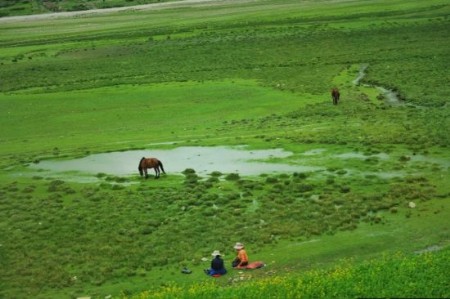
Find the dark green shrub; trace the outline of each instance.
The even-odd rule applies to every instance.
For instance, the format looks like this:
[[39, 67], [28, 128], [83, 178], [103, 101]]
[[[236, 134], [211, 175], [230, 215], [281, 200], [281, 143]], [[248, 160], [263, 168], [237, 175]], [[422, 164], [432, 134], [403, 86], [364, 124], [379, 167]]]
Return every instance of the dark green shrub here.
[[343, 175], [347, 173], [347, 171], [343, 169], [341, 169], [336, 172], [338, 175]]
[[65, 182], [61, 180], [55, 180], [51, 181], [47, 190], [50, 192], [55, 192], [61, 190], [60, 186], [64, 184]]
[[240, 177], [238, 173], [231, 173], [227, 175], [226, 175], [225, 179], [229, 181], [237, 181], [241, 178]]
[[305, 173], [295, 173], [297, 172], [293, 173], [293, 177], [297, 179], [306, 179], [308, 175]]
[[312, 191], [314, 188], [314, 186], [309, 184], [300, 184], [296, 187], [297, 191], [298, 191], [302, 193], [309, 192], [307, 191]]
[[196, 185], [200, 179], [200, 177], [194, 173], [187, 173], [185, 177], [184, 185]]
[[266, 183], [271, 184], [277, 183], [279, 181], [278, 178], [274, 177], [267, 177], [266, 179]]
[[113, 184], [112, 186], [112, 190], [120, 190], [125, 189], [125, 187], [119, 184]]
[[326, 184], [331, 185], [335, 183], [335, 178], [333, 177], [327, 177], [326, 182]]
[[194, 169], [190, 168], [188, 168], [183, 171], [181, 172], [185, 175], [194, 174], [196, 173]]
[[217, 171], [213, 171], [210, 175], [210, 176], [215, 177], [219, 177], [223, 175], [221, 172]]
[[346, 193], [350, 192], [351, 189], [350, 186], [348, 186], [344, 185], [340, 187], [340, 192], [342, 193]]
[[205, 181], [211, 183], [216, 183], [220, 182], [219, 178], [214, 176], [209, 178]]

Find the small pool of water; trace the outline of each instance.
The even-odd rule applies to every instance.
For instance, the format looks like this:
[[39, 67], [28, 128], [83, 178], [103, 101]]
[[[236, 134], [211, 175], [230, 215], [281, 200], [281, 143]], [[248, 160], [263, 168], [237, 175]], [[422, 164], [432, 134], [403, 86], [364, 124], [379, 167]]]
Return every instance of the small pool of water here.
[[413, 155], [409, 156], [411, 162], [425, 163], [432, 164], [448, 169], [450, 166], [450, 161], [449, 159], [445, 159], [430, 157], [418, 154], [419, 155]]
[[367, 155], [362, 153], [356, 152], [346, 152], [348, 153], [344, 153], [335, 155], [334, 156], [341, 159], [360, 159], [362, 160], [370, 158], [377, 158], [381, 160], [386, 160], [390, 159], [390, 156], [389, 155], [384, 153], [374, 154]]
[[[326, 167], [315, 166], [317, 158], [347, 160], [354, 159], [363, 161], [369, 158], [376, 158], [382, 161], [389, 161], [393, 159], [389, 154], [381, 153], [367, 155], [360, 152], [328, 153], [325, 148], [320, 148], [308, 150], [302, 153], [300, 159], [291, 159], [292, 164], [282, 163], [275, 160], [291, 157], [295, 153], [281, 149], [250, 150], [245, 146], [230, 147], [220, 146], [203, 147], [199, 146], [188, 146], [171, 149], [158, 149], [136, 150], [88, 155], [82, 158], [67, 160], [45, 160], [29, 166], [33, 171], [32, 175], [50, 178], [60, 178], [80, 182], [103, 181], [95, 176], [100, 173], [110, 176], [126, 177], [131, 176], [138, 176], [138, 163], [142, 157], [155, 157], [161, 160], [167, 174], [181, 175], [186, 168], [193, 168], [199, 176], [206, 176], [215, 171], [225, 174], [232, 173], [237, 173], [242, 176], [254, 176], [265, 174], [303, 172], [327, 172]], [[402, 171], [384, 170], [371, 170], [359, 171], [351, 167], [344, 167], [347, 175], [366, 176], [374, 176], [386, 179], [403, 176], [407, 173]], [[450, 165], [450, 160], [440, 159], [419, 155], [412, 155], [407, 163], [412, 167], [417, 163], [425, 163], [431, 165], [437, 165], [447, 170]], [[154, 169], [149, 169], [149, 175], [154, 175]]]
[[[166, 150], [162, 149], [148, 150], [138, 150], [96, 154], [77, 159], [69, 160], [46, 160], [29, 166], [37, 170], [46, 171], [53, 173], [71, 173], [76, 172], [96, 174], [103, 173], [110, 175], [123, 176], [138, 174], [138, 163], [142, 157], [156, 157], [163, 163], [165, 171], [169, 174], [181, 174], [185, 169], [190, 168], [194, 169], [198, 175], [206, 175], [214, 171], [218, 171], [222, 173], [238, 173], [241, 175], [259, 175], [265, 173], [269, 174], [275, 172], [301, 172], [318, 170], [320, 167], [296, 165], [268, 162], [272, 158], [285, 158], [290, 156], [294, 153], [280, 149], [250, 150], [243, 146], [239, 147], [231, 147], [218, 146], [214, 147], [182, 147]], [[148, 174], [153, 175], [154, 171], [150, 169]]]

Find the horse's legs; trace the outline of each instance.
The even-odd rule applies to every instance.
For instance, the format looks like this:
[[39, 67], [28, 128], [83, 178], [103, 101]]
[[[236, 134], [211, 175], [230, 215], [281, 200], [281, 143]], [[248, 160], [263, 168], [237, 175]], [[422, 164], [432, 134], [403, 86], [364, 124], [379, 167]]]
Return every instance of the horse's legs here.
[[145, 179], [146, 178], [148, 178], [148, 175], [147, 168], [144, 168]]
[[155, 172], [155, 179], [158, 179], [160, 175], [159, 167], [157, 165], [155, 168], [154, 166]]

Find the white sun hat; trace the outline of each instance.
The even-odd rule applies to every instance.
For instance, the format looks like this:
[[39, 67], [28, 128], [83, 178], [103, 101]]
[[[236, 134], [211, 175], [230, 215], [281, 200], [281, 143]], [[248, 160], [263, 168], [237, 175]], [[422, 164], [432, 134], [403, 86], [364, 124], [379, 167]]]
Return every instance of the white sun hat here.
[[213, 257], [217, 256], [221, 256], [222, 255], [219, 250], [214, 250], [212, 254]]
[[234, 249], [238, 249], [237, 250], [244, 248], [244, 244], [243, 244], [239, 242], [238, 242], [234, 245]]

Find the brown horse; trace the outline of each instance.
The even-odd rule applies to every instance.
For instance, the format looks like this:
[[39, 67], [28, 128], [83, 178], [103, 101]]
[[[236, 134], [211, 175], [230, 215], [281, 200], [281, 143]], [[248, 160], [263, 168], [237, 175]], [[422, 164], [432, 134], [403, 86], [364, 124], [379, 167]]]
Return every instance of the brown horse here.
[[148, 178], [147, 168], [154, 168], [155, 172], [155, 177], [156, 179], [160, 177], [160, 169], [165, 175], [165, 173], [162, 162], [159, 160], [155, 158], [147, 158], [143, 157], [140, 161], [138, 167], [139, 172], [142, 177], [145, 173], [145, 178]]
[[335, 105], [337, 105], [339, 100], [340, 96], [339, 90], [337, 88], [333, 88], [331, 92], [331, 94], [334, 106]]

